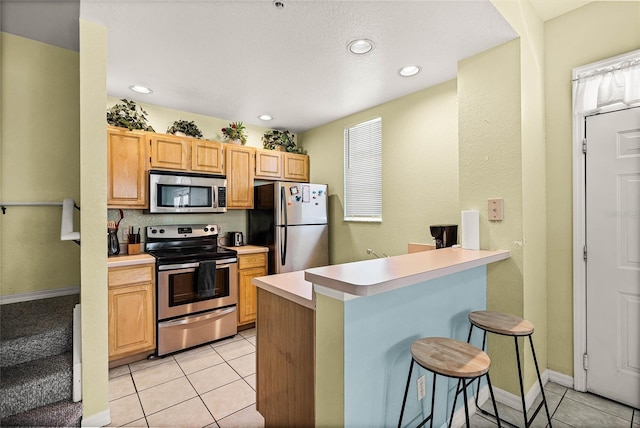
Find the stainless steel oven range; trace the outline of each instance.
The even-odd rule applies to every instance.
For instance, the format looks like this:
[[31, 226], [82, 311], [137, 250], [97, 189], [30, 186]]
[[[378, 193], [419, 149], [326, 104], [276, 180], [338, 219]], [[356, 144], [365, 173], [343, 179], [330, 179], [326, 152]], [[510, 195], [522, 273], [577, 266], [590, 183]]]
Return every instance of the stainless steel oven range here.
[[238, 299], [237, 268], [237, 252], [217, 246], [218, 225], [192, 224], [190, 225], [174, 225], [150, 226], [146, 228], [147, 236], [145, 251], [156, 258], [156, 277], [157, 355], [160, 356], [237, 334], [236, 308]]

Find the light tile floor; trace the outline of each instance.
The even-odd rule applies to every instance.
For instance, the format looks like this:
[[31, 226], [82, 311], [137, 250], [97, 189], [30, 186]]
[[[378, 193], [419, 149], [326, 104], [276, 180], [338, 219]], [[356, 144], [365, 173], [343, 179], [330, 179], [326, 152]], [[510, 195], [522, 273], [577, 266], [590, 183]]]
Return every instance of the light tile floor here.
[[[551, 417], [552, 427], [557, 428], [565, 428], [569, 427], [582, 428], [640, 428], [640, 410], [588, 393], [578, 392], [555, 383], [550, 382], [545, 385], [545, 394]], [[524, 421], [522, 412], [498, 403], [498, 411], [501, 418], [519, 427], [524, 427]], [[477, 412], [470, 420], [471, 427], [491, 428], [498, 426], [491, 417]], [[545, 410], [543, 406], [531, 426], [535, 428], [547, 427], [548, 423]], [[487, 400], [481, 407], [493, 413], [491, 401]], [[540, 395], [532, 407], [534, 411], [542, 399]], [[529, 419], [532, 415], [528, 413]]]
[[255, 408], [256, 397], [255, 390], [255, 328], [241, 332], [234, 337], [162, 358], [141, 361], [112, 369], [109, 373], [109, 401], [112, 426], [147, 427], [194, 427], [227, 428], [240, 427], [245, 428], [264, 427], [264, 420]]
[[[175, 427], [264, 428], [264, 418], [255, 410], [255, 364], [255, 329], [243, 331], [232, 338], [155, 360], [146, 360], [112, 369], [109, 374], [109, 397], [112, 426], [149, 427]], [[592, 394], [577, 392], [554, 383], [549, 383], [544, 387], [554, 428], [579, 428], [640, 428], [640, 411]], [[524, 426], [521, 412], [498, 403], [498, 410], [501, 417], [519, 427]], [[470, 420], [472, 427], [491, 428], [497, 426], [490, 417], [477, 412]], [[538, 428], [547, 427], [546, 415], [543, 407], [531, 427]], [[491, 411], [491, 404], [488, 400], [482, 407]]]

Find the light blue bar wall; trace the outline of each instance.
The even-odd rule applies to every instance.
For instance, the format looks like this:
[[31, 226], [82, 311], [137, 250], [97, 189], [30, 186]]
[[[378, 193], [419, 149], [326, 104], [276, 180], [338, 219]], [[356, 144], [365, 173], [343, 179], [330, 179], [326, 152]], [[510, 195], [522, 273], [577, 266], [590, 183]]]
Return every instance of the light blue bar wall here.
[[[422, 337], [434, 336], [449, 337], [466, 342], [469, 326], [467, 315], [470, 311], [486, 309], [486, 267], [483, 266], [374, 296], [362, 297], [345, 302], [344, 319], [344, 407], [346, 427], [368, 427], [397, 426], [411, 358], [410, 346], [413, 341]], [[402, 426], [414, 426], [427, 415], [430, 407], [431, 386], [432, 376], [415, 364]], [[456, 381], [438, 375], [437, 383], [434, 425], [439, 427], [447, 421], [452, 403]], [[427, 395], [421, 402], [417, 402], [416, 379], [425, 372]]]

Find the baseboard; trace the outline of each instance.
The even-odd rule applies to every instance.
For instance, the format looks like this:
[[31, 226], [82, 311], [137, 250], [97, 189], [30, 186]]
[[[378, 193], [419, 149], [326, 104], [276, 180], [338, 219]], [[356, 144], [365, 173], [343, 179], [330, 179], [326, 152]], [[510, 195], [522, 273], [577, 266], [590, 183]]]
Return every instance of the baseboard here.
[[41, 299], [76, 294], [80, 294], [80, 286], [71, 286], [68, 287], [30, 292], [5, 295], [0, 296], [0, 305], [8, 304]]
[[549, 373], [549, 382], [553, 382], [565, 387], [569, 388], [574, 389], [574, 377], [570, 376], [557, 372], [549, 370], [547, 370]]
[[92, 415], [86, 418], [82, 418], [81, 427], [102, 427], [107, 426], [111, 423], [110, 410], [109, 408], [98, 413]]
[[[452, 421], [450, 428], [457, 428], [462, 427], [466, 424], [466, 420], [465, 415], [464, 406], [461, 406], [459, 410], [455, 412]], [[469, 394], [468, 403], [469, 418], [470, 417], [475, 414], [477, 410], [475, 403], [475, 396], [471, 396], [471, 392], [475, 390], [475, 384], [468, 389]], [[481, 387], [478, 397], [478, 402], [483, 403], [490, 398], [488, 386]], [[448, 419], [447, 422], [440, 428], [447, 428]], [[495, 386], [494, 388], [494, 395], [495, 393]]]
[[[495, 387], [493, 388], [496, 401], [517, 410], [522, 411], [522, 404], [520, 396], [508, 392]], [[549, 370], [545, 370], [541, 375], [543, 385], [550, 381], [568, 388], [573, 388], [573, 377]], [[532, 404], [540, 393], [539, 383], [536, 381], [535, 383], [525, 396], [525, 401], [528, 411], [531, 410]], [[464, 407], [460, 407], [460, 409], [455, 413], [452, 421], [451, 428], [458, 428], [464, 426], [466, 422], [465, 419]], [[488, 386], [481, 388], [478, 397], [478, 402], [481, 406], [490, 398]], [[468, 401], [470, 418], [476, 412], [475, 399], [470, 397]], [[446, 428], [446, 424], [442, 428]]]

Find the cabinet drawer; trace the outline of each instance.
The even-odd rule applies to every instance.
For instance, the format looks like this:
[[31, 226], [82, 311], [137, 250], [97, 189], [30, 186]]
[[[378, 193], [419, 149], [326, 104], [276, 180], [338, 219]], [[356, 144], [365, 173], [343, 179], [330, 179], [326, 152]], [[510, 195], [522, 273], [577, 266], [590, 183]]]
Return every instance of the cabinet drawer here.
[[125, 267], [110, 268], [108, 271], [108, 283], [109, 287], [113, 287], [125, 285], [129, 285], [139, 283], [154, 283], [154, 264], [148, 264], [148, 265]]
[[267, 261], [267, 257], [266, 253], [254, 253], [256, 254], [238, 255], [238, 269], [245, 269], [266, 266]]

